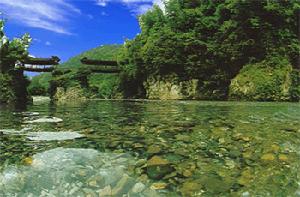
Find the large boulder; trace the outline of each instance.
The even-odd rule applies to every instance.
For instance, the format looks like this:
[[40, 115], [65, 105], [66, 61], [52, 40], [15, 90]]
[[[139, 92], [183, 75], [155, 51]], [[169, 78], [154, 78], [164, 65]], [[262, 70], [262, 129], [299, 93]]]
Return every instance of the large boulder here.
[[285, 59], [274, 58], [271, 60], [265, 60], [261, 62], [254, 64], [249, 64], [243, 67], [239, 73], [231, 82], [229, 90], [229, 100], [263, 101], [284, 101], [299, 100], [299, 96], [297, 90], [299, 90], [299, 80], [295, 79], [299, 77], [295, 73], [291, 64]]

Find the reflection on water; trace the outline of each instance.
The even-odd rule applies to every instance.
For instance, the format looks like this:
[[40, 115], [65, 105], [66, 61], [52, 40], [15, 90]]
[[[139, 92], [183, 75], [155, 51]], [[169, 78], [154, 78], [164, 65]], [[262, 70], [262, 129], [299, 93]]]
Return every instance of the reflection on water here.
[[[31, 159], [55, 150], [83, 150], [103, 153], [116, 154], [126, 153], [134, 158], [133, 166], [127, 165], [129, 174], [128, 183], [132, 183], [126, 192], [133, 188], [136, 190], [147, 189], [149, 194], [155, 190], [162, 195], [171, 196], [233, 196], [251, 196], [255, 195], [268, 196], [295, 196], [300, 195], [300, 174], [299, 170], [300, 138], [300, 105], [288, 103], [255, 103], [221, 102], [171, 101], [89, 101], [85, 103], [57, 106], [47, 103], [30, 106], [25, 110], [18, 111], [7, 108], [0, 108], [0, 169], [2, 178], [9, 179], [5, 175], [11, 169], [22, 171], [33, 168], [34, 163]], [[103, 185], [95, 181], [96, 187], [85, 187], [90, 191], [77, 190], [78, 195], [98, 194]], [[64, 172], [79, 173], [82, 167], [75, 167], [68, 163], [62, 163]], [[27, 170], [27, 176], [39, 176], [39, 171]], [[81, 165], [86, 169], [90, 160], [83, 157]], [[19, 187], [19, 192], [37, 192], [28, 190], [29, 186]], [[65, 137], [63, 141], [56, 138], [52, 141], [46, 139], [55, 135]], [[82, 138], [73, 138], [65, 135], [71, 134], [78, 134]], [[37, 121], [43, 119], [53, 120], [54, 117], [63, 121]], [[93, 167], [94, 173], [101, 172], [101, 167]], [[86, 185], [90, 181], [83, 179], [81, 184]], [[76, 185], [76, 181], [69, 180], [70, 185]], [[24, 184], [32, 184], [24, 177]], [[66, 152], [61, 151], [55, 153], [61, 156]], [[38, 134], [45, 134], [49, 137], [43, 138]], [[51, 173], [56, 173], [55, 168], [50, 168]], [[144, 196], [141, 191], [135, 196]], [[28, 135], [36, 137], [33, 141]], [[52, 182], [46, 187], [56, 185]], [[61, 191], [57, 187], [53, 192]], [[123, 176], [128, 173], [122, 171]], [[53, 132], [62, 132], [57, 135]], [[61, 146], [65, 149], [56, 149]], [[15, 187], [13, 182], [10, 187]]]

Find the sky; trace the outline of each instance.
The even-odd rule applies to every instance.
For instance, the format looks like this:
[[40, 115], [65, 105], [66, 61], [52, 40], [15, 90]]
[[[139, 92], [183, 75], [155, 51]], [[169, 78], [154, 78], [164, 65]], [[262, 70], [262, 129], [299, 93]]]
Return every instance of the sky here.
[[82, 52], [101, 45], [110, 44], [123, 44], [125, 40], [134, 38], [140, 31], [137, 17], [151, 8], [153, 4], [157, 4], [163, 8], [162, 0], [0, 0], [0, 8], [1, 18], [6, 20], [5, 33], [10, 38], [19, 37], [28, 32], [32, 38], [32, 43], [29, 49], [30, 54], [36, 57], [49, 57], [55, 55], [61, 59], [61, 63]]

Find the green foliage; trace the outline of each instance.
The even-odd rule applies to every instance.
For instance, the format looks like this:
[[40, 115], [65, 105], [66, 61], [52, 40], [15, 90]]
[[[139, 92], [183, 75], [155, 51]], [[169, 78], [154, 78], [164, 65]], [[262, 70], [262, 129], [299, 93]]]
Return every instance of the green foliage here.
[[296, 85], [294, 73], [292, 70], [292, 67], [287, 59], [280, 57], [273, 58], [254, 64], [249, 64], [243, 67], [237, 77], [233, 79], [230, 88], [230, 98], [240, 100], [267, 101], [292, 101], [299, 100], [299, 87], [299, 83]]
[[51, 79], [52, 75], [49, 73], [44, 73], [40, 75], [38, 75], [32, 78], [30, 85], [28, 87], [29, 94], [34, 95], [42, 95], [44, 96], [48, 95], [49, 91], [49, 83]]
[[92, 49], [70, 59], [66, 62], [62, 64], [53, 72], [53, 76], [49, 82], [50, 84], [50, 94], [52, 97], [55, 93], [58, 87], [62, 87], [66, 90], [72, 87], [79, 87], [83, 88], [87, 97], [106, 98], [113, 98], [117, 92], [118, 86], [118, 75], [104, 74], [95, 74], [90, 71], [92, 66], [84, 65], [80, 62], [80, 58], [87, 57], [91, 59], [110, 60], [116, 60], [118, 52], [120, 49], [120, 45], [107, 45]]
[[80, 59], [84, 57], [87, 57], [91, 59], [111, 60], [116, 60], [116, 58], [119, 48], [120, 50], [120, 45], [104, 45], [96, 48], [94, 48], [76, 56], [71, 58], [66, 62], [60, 65], [57, 69], [59, 70], [70, 69], [74, 69], [78, 68], [82, 69], [86, 68], [87, 70], [90, 66], [83, 65], [80, 61]]
[[270, 1], [266, 0], [258, 1], [232, 0], [219, 1], [211, 0], [169, 0], [166, 4], [165, 13], [156, 7], [140, 17], [141, 34], [132, 40], [127, 41], [119, 57], [123, 70], [121, 84], [135, 84], [130, 88], [123, 87], [125, 92], [132, 96], [137, 93], [137, 89], [141, 89], [143, 83], [149, 76], [156, 75], [164, 76], [175, 72], [182, 80], [198, 78], [202, 92], [207, 98], [222, 99], [227, 97], [230, 80], [235, 77], [243, 66], [250, 63], [261, 62], [269, 56], [280, 56], [287, 57], [295, 69], [296, 61], [299, 55], [300, 47], [298, 37], [298, 15], [300, 7], [300, 2], [296, 0], [284, 1]]
[[30, 35], [26, 34], [20, 38], [14, 38], [13, 40], [9, 40], [4, 33], [4, 21], [0, 21], [0, 73], [3, 74], [1, 78], [0, 102], [6, 103], [15, 101], [16, 102], [27, 102], [29, 97], [26, 89], [29, 83], [27, 79], [23, 76], [23, 72], [15, 69], [15, 65], [18, 61], [22, 61], [28, 57], [28, 48], [31, 41]]
[[98, 98], [110, 99], [115, 97], [115, 96], [118, 91], [118, 87], [119, 83], [118, 78], [114, 75], [96, 74], [92, 74], [88, 76], [88, 81], [90, 85], [89, 87], [93, 94]]
[[293, 70], [291, 74], [291, 86], [290, 91], [291, 101], [298, 102], [299, 102], [300, 98], [300, 70]]
[[0, 72], [0, 103], [6, 103], [7, 101], [11, 101], [15, 100], [15, 95], [13, 91], [11, 81], [11, 77], [7, 74], [1, 74]]
[[28, 56], [28, 48], [31, 41], [29, 34], [25, 34], [20, 38], [14, 38], [13, 40], [9, 40], [5, 35], [3, 29], [4, 31], [4, 21], [0, 21], [0, 72], [7, 72], [10, 70], [14, 69], [15, 64], [18, 60], [20, 61], [27, 58]]

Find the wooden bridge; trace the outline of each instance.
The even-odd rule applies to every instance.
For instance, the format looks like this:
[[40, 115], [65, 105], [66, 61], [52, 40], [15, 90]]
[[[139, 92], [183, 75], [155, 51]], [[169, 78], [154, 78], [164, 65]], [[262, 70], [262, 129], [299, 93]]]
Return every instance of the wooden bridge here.
[[[52, 72], [59, 63], [60, 59], [55, 56], [50, 57], [52, 58], [36, 58], [30, 57], [25, 60], [21, 62], [17, 62], [15, 66], [15, 69], [26, 71], [35, 72]], [[87, 68], [90, 70], [94, 73], [119, 73], [120, 71], [117, 61], [109, 61], [90, 59], [89, 59], [85, 57], [81, 59], [81, 64], [92, 66], [92, 67]]]
[[89, 59], [86, 57], [85, 57], [81, 59], [81, 63], [86, 65], [90, 65], [94, 67], [89, 68], [91, 69], [93, 73], [119, 73], [121, 71], [118, 65], [117, 61], [111, 61], [99, 60]]
[[30, 57], [25, 60], [21, 62], [17, 62], [15, 68], [20, 70], [34, 72], [52, 72], [55, 68], [55, 66], [59, 64], [60, 59], [56, 56], [52, 56], [51, 58], [36, 58]]

